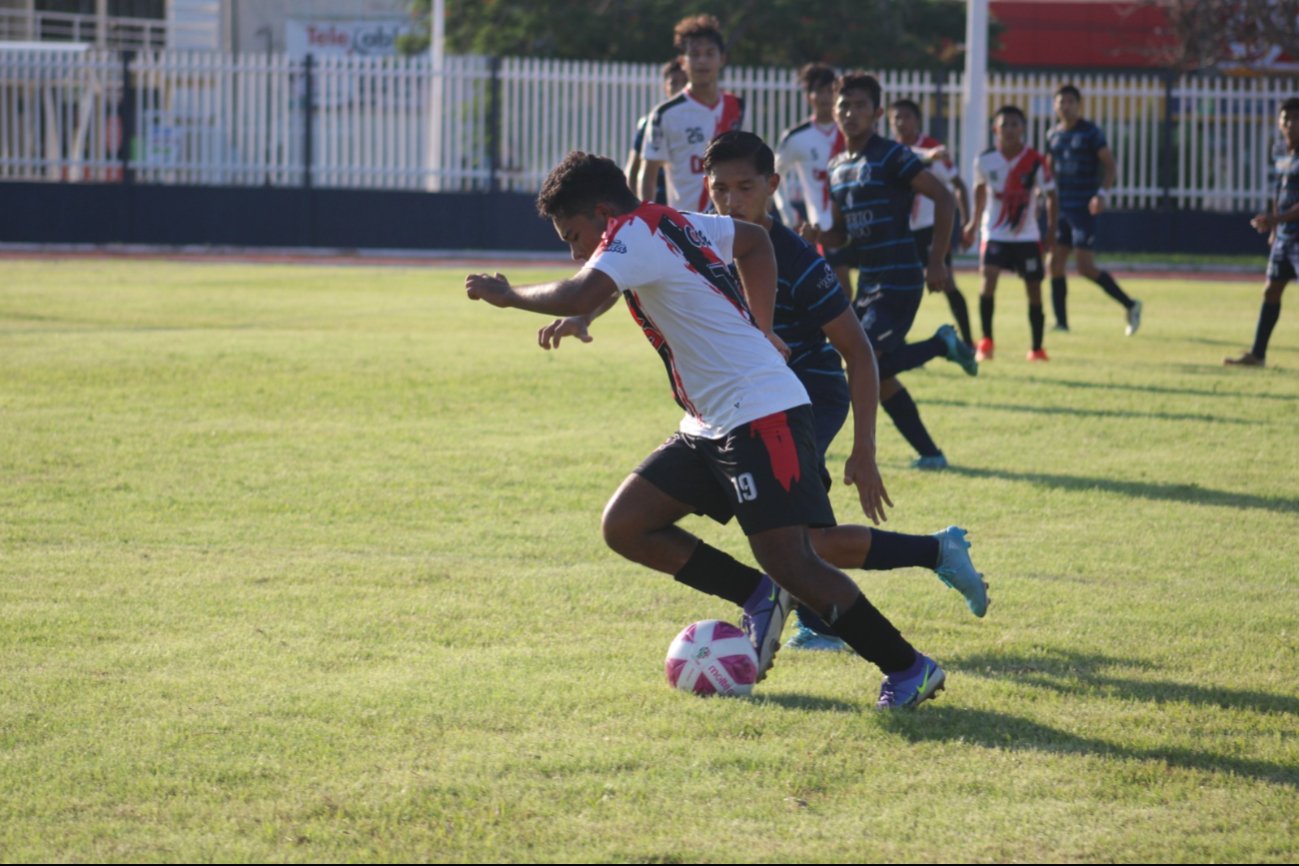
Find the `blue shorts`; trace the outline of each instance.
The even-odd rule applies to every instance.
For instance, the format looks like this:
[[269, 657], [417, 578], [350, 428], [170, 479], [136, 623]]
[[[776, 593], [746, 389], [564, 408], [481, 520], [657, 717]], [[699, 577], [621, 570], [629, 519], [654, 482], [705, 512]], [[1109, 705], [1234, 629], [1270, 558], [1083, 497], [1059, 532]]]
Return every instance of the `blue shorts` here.
[[846, 421], [850, 408], [850, 396], [846, 377], [843, 371], [794, 370], [806, 389], [812, 404], [814, 416], [814, 427], [818, 453], [823, 457]]
[[1268, 281], [1281, 280], [1287, 281], [1294, 280], [1299, 272], [1299, 238], [1284, 238], [1278, 237], [1273, 244], [1269, 258], [1267, 273]]
[[906, 338], [917, 314], [924, 293], [922, 289], [894, 291], [877, 289], [860, 297], [854, 304], [854, 309], [859, 317], [865, 332], [870, 339], [877, 354], [882, 356], [898, 350], [905, 344]]
[[1081, 210], [1061, 210], [1058, 217], [1055, 240], [1058, 246], [1080, 249], [1094, 249], [1095, 244], [1096, 218], [1087, 209]]

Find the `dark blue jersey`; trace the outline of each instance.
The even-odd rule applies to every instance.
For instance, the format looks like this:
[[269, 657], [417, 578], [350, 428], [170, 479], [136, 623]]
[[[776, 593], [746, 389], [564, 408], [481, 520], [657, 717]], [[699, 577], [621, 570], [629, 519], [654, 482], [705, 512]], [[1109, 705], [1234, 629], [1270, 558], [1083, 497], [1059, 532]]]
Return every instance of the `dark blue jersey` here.
[[909, 147], [874, 134], [860, 152], [842, 152], [832, 160], [829, 167], [831, 195], [842, 216], [856, 264], [860, 267], [859, 295], [878, 289], [890, 291], [917, 291], [923, 288], [924, 274], [909, 226], [913, 195], [911, 182], [925, 168]]
[[1086, 211], [1091, 198], [1100, 190], [1103, 178], [1099, 152], [1108, 146], [1104, 133], [1092, 122], [1082, 118], [1068, 131], [1059, 125], [1048, 134], [1047, 145], [1059, 198], [1059, 206], [1062, 211]]
[[840, 356], [828, 342], [822, 328], [849, 308], [848, 301], [832, 269], [815, 249], [791, 230], [781, 225], [773, 224], [770, 234], [777, 265], [777, 291], [774, 314], [774, 331], [791, 350], [789, 364], [801, 380], [810, 375], [844, 375]]
[[[1274, 166], [1277, 186], [1276, 211], [1279, 214], [1299, 203], [1299, 154], [1287, 153], [1277, 159]], [[1299, 221], [1279, 222], [1276, 227], [1276, 238], [1288, 242], [1299, 239]]]

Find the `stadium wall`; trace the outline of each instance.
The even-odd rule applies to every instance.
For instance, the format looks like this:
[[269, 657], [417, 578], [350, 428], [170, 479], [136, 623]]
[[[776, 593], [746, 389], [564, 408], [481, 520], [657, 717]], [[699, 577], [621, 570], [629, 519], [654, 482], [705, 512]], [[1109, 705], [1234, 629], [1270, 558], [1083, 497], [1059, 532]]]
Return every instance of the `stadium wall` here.
[[[0, 182], [0, 242], [55, 244], [132, 244], [431, 250], [510, 250], [563, 252], [551, 226], [535, 214], [533, 194], [513, 192], [429, 193], [371, 190], [173, 186], [134, 184], [65, 184]], [[1101, 250], [1163, 253], [1262, 254], [1265, 242], [1247, 224], [1252, 214], [1180, 210], [1116, 210], [1099, 220], [1098, 246]]]
[[132, 244], [401, 249], [562, 251], [551, 226], [535, 214], [534, 195], [514, 192], [428, 193], [364, 190], [169, 186], [132, 184], [0, 183], [0, 241], [11, 243], [86, 244]]

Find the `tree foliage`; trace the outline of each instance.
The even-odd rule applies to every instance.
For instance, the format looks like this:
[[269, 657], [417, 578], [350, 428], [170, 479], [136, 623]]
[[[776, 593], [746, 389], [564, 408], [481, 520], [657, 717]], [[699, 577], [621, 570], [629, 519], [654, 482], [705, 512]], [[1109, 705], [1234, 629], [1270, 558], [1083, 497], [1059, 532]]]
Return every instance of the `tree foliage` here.
[[1157, 59], [1164, 65], [1179, 71], [1192, 71], [1226, 65], [1249, 65], [1274, 59], [1273, 55], [1279, 50], [1294, 60], [1299, 60], [1299, 0], [1147, 0], [1147, 4], [1164, 9], [1168, 22], [1165, 32], [1160, 34], [1168, 38]]
[[[840, 67], [940, 69], [961, 65], [966, 6], [963, 0], [823, 0], [817, 4], [801, 0], [733, 0], [729, 3], [653, 0], [446, 0], [446, 40], [448, 52], [657, 63], [673, 56], [672, 27], [682, 16], [706, 12], [717, 16], [727, 37], [729, 63], [740, 65], [794, 66], [818, 60]], [[406, 40], [403, 49], [410, 52], [426, 49], [430, 0], [415, 0], [411, 14], [424, 26], [424, 36]]]

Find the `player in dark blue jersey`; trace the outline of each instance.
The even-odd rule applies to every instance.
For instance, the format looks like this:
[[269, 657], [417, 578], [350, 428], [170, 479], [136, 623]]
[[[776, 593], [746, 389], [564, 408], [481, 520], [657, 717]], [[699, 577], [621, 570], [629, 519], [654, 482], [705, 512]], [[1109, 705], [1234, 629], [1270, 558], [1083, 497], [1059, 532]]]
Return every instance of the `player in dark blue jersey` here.
[[[925, 284], [934, 292], [944, 291], [948, 282], [946, 259], [950, 244], [955, 208], [954, 198], [941, 181], [926, 169], [906, 145], [877, 136], [875, 129], [883, 114], [881, 85], [875, 77], [856, 71], [842, 76], [836, 84], [836, 119], [846, 139], [846, 149], [829, 164], [833, 226], [822, 232], [810, 225], [803, 228], [804, 239], [830, 247], [849, 247], [859, 268], [855, 306], [880, 358], [881, 404], [901, 433], [920, 456], [912, 465], [921, 469], [943, 469], [948, 461], [929, 435], [909, 394], [896, 377], [900, 373], [940, 356], [959, 364], [971, 376], [978, 374], [973, 352], [950, 325], [942, 326], [932, 339], [912, 344], [904, 343], [920, 304]], [[920, 261], [909, 223], [914, 194], [928, 195], [935, 203], [934, 235], [927, 270]]]
[[1269, 340], [1279, 317], [1282, 294], [1287, 284], [1299, 276], [1299, 97], [1292, 97], [1283, 102], [1278, 114], [1278, 127], [1286, 146], [1286, 153], [1276, 160], [1277, 189], [1275, 205], [1266, 213], [1255, 215], [1250, 224], [1261, 234], [1269, 235], [1271, 246], [1264, 297], [1258, 319], [1254, 344], [1251, 350], [1239, 356], [1223, 359], [1227, 366], [1264, 367]]
[[1126, 310], [1126, 335], [1136, 334], [1141, 322], [1142, 302], [1130, 297], [1122, 290], [1109, 272], [1098, 269], [1093, 258], [1096, 217], [1103, 212], [1109, 193], [1117, 178], [1116, 162], [1103, 133], [1095, 124], [1081, 117], [1081, 93], [1074, 85], [1066, 84], [1058, 89], [1054, 98], [1054, 110], [1060, 122], [1048, 135], [1046, 157], [1057, 187], [1060, 211], [1049, 265], [1056, 330], [1068, 331], [1066, 267], [1070, 254], [1075, 253], [1079, 273], [1096, 284]]
[[[824, 465], [827, 450], [845, 422], [850, 404], [850, 387], [861, 389], [853, 421], [873, 434], [878, 390], [876, 364], [872, 351], [830, 265], [810, 244], [772, 218], [773, 197], [781, 181], [771, 148], [754, 133], [735, 131], [720, 135], [710, 143], [703, 159], [711, 202], [718, 213], [764, 226], [769, 232], [777, 262], [777, 291], [773, 323], [775, 332], [790, 349], [789, 364], [806, 389], [812, 402], [818, 448], [822, 458], [822, 480], [829, 486], [830, 476]], [[950, 587], [953, 568], [964, 568], [965, 530], [953, 526], [931, 536], [904, 535], [856, 525], [843, 525], [812, 531], [812, 543], [818, 554], [837, 567], [873, 570], [918, 567], [934, 570]], [[786, 646], [804, 649], [847, 649], [822, 621], [804, 607], [798, 608], [798, 631]], [[979, 580], [965, 583], [971, 610], [980, 615], [986, 608], [986, 589]], [[844, 360], [855, 374], [845, 378]]]
[[[647, 114], [638, 120], [632, 145], [624, 171], [630, 185], [636, 183], [639, 175], [644, 139], [651, 115]], [[664, 98], [669, 99], [678, 94], [688, 83], [687, 74], [678, 56], [662, 65], [661, 70]], [[666, 204], [667, 198], [665, 173], [661, 168], [657, 175], [655, 201], [660, 204]]]

